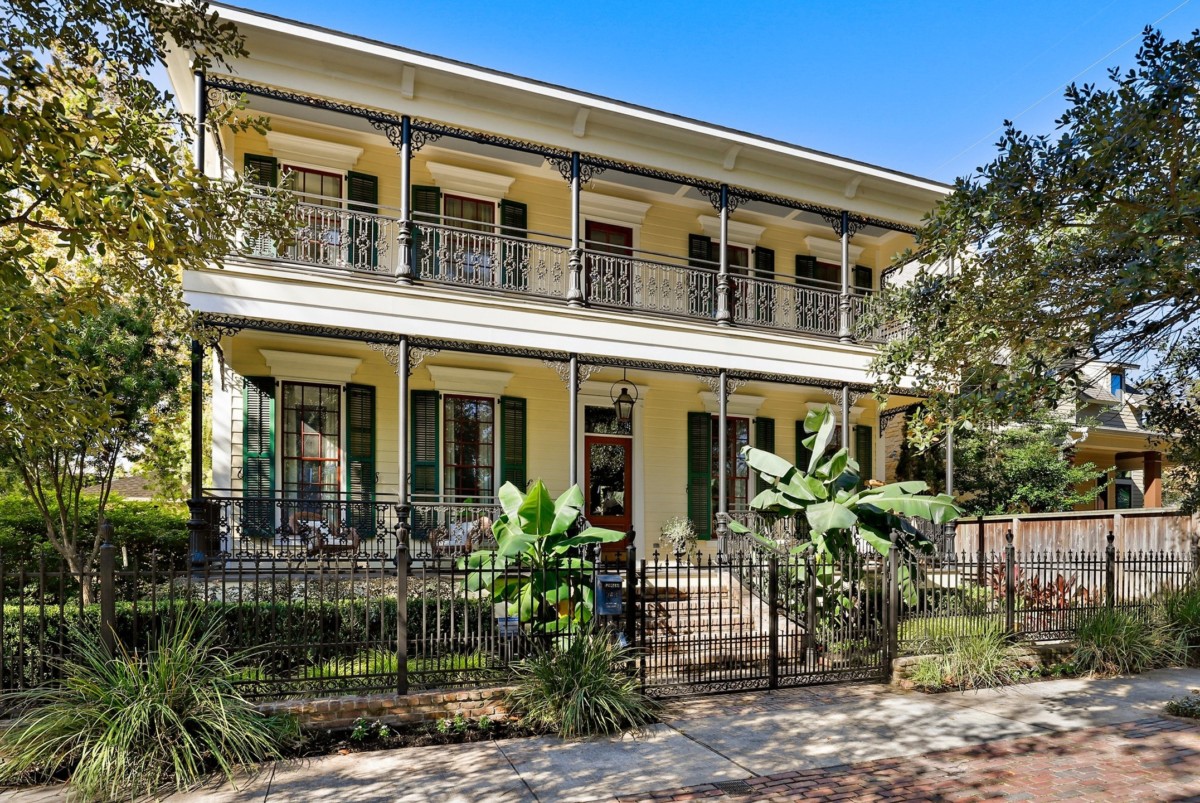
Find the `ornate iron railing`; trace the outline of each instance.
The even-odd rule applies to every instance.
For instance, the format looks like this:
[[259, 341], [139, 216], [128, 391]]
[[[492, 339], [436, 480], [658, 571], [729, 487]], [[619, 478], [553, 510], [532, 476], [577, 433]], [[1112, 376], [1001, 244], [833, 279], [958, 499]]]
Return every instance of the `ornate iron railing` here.
[[463, 287], [527, 294], [562, 299], [566, 296], [569, 249], [563, 245], [438, 224], [418, 223], [413, 225], [415, 245], [415, 275], [421, 280]]
[[414, 500], [412, 504], [411, 521], [410, 553], [414, 559], [452, 559], [464, 556], [474, 551], [494, 548], [496, 544], [491, 525], [502, 514], [499, 505], [494, 503], [428, 501]]
[[711, 270], [614, 254], [590, 252], [584, 256], [588, 302], [595, 306], [642, 310], [658, 313], [712, 320], [716, 307], [716, 273]]
[[732, 314], [735, 323], [806, 332], [828, 336], [837, 336], [839, 329], [839, 293], [833, 290], [760, 278], [736, 275], [732, 277]]
[[292, 224], [283, 240], [248, 234], [242, 245], [250, 256], [276, 259], [319, 267], [373, 273], [394, 273], [398, 264], [398, 220], [383, 215], [300, 201], [292, 208]]

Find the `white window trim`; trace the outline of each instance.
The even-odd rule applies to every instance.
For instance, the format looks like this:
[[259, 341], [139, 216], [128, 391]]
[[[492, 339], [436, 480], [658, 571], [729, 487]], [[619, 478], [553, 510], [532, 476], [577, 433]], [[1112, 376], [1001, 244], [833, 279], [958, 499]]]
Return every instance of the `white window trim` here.
[[285, 162], [299, 166], [309, 166], [313, 169], [345, 172], [352, 169], [357, 163], [364, 151], [362, 147], [347, 145], [274, 131], [270, 131], [265, 134], [268, 147], [281, 164]]
[[437, 496], [440, 501], [447, 504], [463, 503], [446, 492], [446, 440], [444, 431], [445, 423], [445, 407], [446, 395], [484, 399], [491, 399], [493, 411], [492, 489], [491, 496], [494, 501], [497, 497], [500, 485], [500, 470], [501, 448], [500, 399], [502, 395], [463, 389], [453, 390], [439, 390], [439, 425], [442, 429], [438, 432], [439, 450], [438, 456], [439, 486], [441, 490]]
[[494, 204], [506, 196], [515, 178], [508, 176], [435, 162], [426, 162], [426, 166], [432, 175], [435, 184], [445, 194], [459, 195], [484, 200], [491, 200]]

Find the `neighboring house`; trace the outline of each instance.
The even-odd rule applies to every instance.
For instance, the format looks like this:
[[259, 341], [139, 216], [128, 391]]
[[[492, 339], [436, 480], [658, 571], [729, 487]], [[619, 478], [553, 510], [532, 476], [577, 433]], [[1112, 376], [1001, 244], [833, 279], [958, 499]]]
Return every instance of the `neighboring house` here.
[[1085, 382], [1072, 409], [1063, 409], [1064, 414], [1081, 426], [1071, 434], [1075, 440], [1074, 459], [1076, 463], [1092, 462], [1100, 469], [1113, 469], [1096, 479], [1107, 488], [1096, 501], [1096, 509], [1154, 508], [1162, 506], [1162, 479], [1163, 455], [1156, 443], [1156, 434], [1142, 425], [1145, 397], [1130, 385], [1127, 375], [1137, 369], [1138, 365], [1098, 362], [1090, 363], [1085, 372]]
[[[111, 483], [110, 494], [114, 499], [118, 497], [127, 501], [152, 501], [153, 493], [147, 480], [143, 477], [136, 475], [129, 475], [122, 477], [114, 477]], [[83, 495], [99, 496], [104, 488], [98, 484], [86, 487], [82, 491]]]
[[[855, 327], [856, 310], [882, 284], [893, 257], [910, 246], [920, 218], [950, 189], [943, 184], [719, 126], [249, 11], [217, 6], [245, 35], [250, 56], [235, 63], [236, 75], [192, 76], [187, 52], [172, 53], [168, 70], [185, 112], [244, 92], [252, 112], [271, 118], [269, 134], [207, 132], [201, 154], [210, 175], [241, 175], [298, 193], [294, 231], [280, 242], [247, 232], [247, 253], [183, 277], [186, 302], [204, 318], [215, 367], [212, 404], [213, 522], [222, 549], [250, 554], [356, 548], [392, 555], [401, 526], [411, 528], [413, 552], [462, 552], [484, 535], [500, 484], [541, 478], [556, 492], [578, 481], [592, 523], [634, 531], [638, 550], [654, 549], [662, 521], [687, 514], [706, 540], [721, 532], [720, 512], [744, 510], [757, 485], [736, 451], [748, 443], [797, 459], [802, 420], [810, 409], [832, 403], [867, 478], [884, 477], [880, 408], [868, 391], [874, 334]], [[893, 395], [888, 410], [916, 401]]]

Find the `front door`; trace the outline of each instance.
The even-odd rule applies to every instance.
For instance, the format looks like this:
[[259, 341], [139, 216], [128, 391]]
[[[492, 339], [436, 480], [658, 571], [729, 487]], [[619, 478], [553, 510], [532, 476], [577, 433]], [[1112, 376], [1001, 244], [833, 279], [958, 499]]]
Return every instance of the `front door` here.
[[[630, 438], [587, 434], [585, 438], [586, 472], [586, 516], [592, 525], [628, 533], [632, 527], [632, 442]], [[624, 541], [603, 545], [603, 557], [605, 561], [620, 559], [629, 540], [628, 536]]]

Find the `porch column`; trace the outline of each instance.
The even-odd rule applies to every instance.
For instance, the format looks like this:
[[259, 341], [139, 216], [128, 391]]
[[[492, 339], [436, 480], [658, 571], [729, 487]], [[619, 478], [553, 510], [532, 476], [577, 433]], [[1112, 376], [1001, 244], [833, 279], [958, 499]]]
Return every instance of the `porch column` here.
[[206, 144], [207, 90], [205, 75], [199, 70], [194, 73], [194, 92], [195, 126], [193, 146], [193, 162], [195, 170], [203, 174], [206, 168]]
[[727, 421], [728, 382], [726, 368], [719, 371], [717, 391], [718, 403], [718, 463], [719, 467], [718, 476], [718, 509], [716, 515], [716, 533], [719, 539], [728, 535], [728, 511], [727, 462], [728, 458]]
[[398, 438], [397, 449], [398, 471], [397, 513], [403, 535], [407, 536], [408, 520], [410, 471], [408, 455], [409, 437], [409, 379], [410, 375], [409, 360], [409, 340], [407, 335], [400, 335], [396, 368], [398, 380]]
[[[413, 284], [411, 214], [410, 208], [411, 166], [412, 145], [411, 118], [405, 114], [401, 119], [401, 139], [399, 151], [401, 166], [400, 216], [398, 238], [399, 257], [396, 278], [398, 284]], [[403, 361], [400, 366], [406, 366]]]
[[189, 533], [189, 552], [193, 566], [203, 566], [207, 559], [207, 536], [208, 524], [203, 497], [203, 373], [204, 345], [194, 337], [191, 341], [190, 358], [190, 484], [188, 504], [189, 514], [187, 525]]
[[720, 190], [720, 198], [719, 215], [720, 227], [719, 258], [718, 262], [719, 268], [716, 287], [717, 295], [716, 321], [719, 326], [732, 326], [732, 314], [729, 306], [730, 284], [728, 269], [728, 228], [729, 206], [729, 190], [727, 184], [722, 184]]
[[841, 244], [841, 283], [839, 301], [839, 342], [852, 342], [851, 313], [851, 297], [850, 293], [851, 279], [850, 250], [850, 229], [849, 212], [844, 210], [841, 214], [840, 230]]
[[572, 352], [569, 359], [567, 383], [569, 396], [569, 458], [570, 462], [569, 473], [569, 485], [573, 486], [579, 484], [579, 457], [578, 453], [579, 427], [578, 405], [579, 373], [578, 355]]
[[[586, 297], [582, 272], [582, 264], [580, 222], [581, 215], [580, 200], [581, 183], [580, 178], [580, 152], [572, 152], [570, 169], [571, 213], [571, 239], [568, 260], [568, 279], [567, 302], [570, 307], [581, 307], [586, 305]], [[575, 465], [573, 460], [573, 471]]]
[[1157, 451], [1145, 451], [1143, 457], [1143, 506], [1147, 508], [1155, 508], [1162, 507], [1162, 454]]
[[840, 406], [841, 428], [842, 435], [840, 446], [848, 449], [850, 444], [850, 410], [849, 385], [843, 382], [840, 395]]

